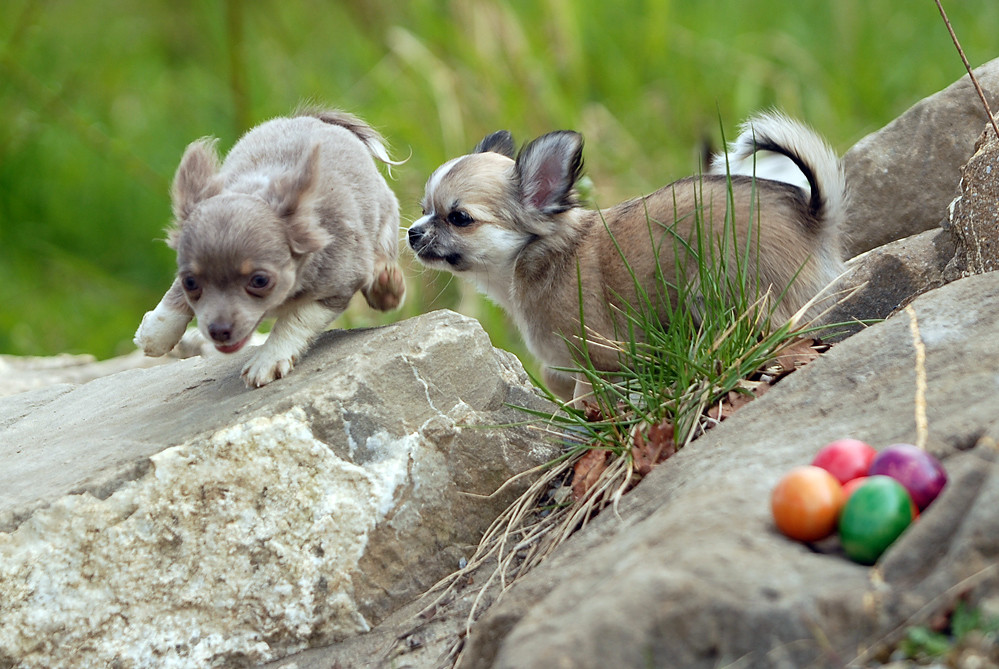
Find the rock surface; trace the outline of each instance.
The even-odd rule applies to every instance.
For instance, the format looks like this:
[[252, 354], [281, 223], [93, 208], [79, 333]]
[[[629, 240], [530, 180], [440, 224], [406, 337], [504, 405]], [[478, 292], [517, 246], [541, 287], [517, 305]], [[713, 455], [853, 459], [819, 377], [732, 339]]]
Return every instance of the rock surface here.
[[[146, 356], [140, 351], [134, 351], [128, 354], [101, 361], [88, 354], [63, 354], [45, 357], [0, 355], [0, 397], [8, 396], [61, 384], [80, 384], [123, 371], [159, 366], [181, 358], [187, 358], [200, 355], [209, 356], [221, 356], [211, 344], [206, 342], [195, 329], [190, 329], [169, 355], [156, 358]], [[257, 346], [267, 338], [263, 335], [255, 333], [249, 342]]]
[[991, 124], [987, 124], [975, 147], [975, 153], [961, 171], [961, 194], [951, 205], [946, 227], [954, 236], [959, 249], [960, 266], [965, 273], [970, 274], [999, 270], [999, 141]]
[[450, 571], [516, 491], [484, 499], [511, 476], [549, 460], [554, 452], [526, 429], [496, 427], [524, 418], [511, 404], [547, 410], [513, 355], [493, 349], [478, 323], [450, 312], [438, 312], [383, 328], [325, 333], [290, 377], [258, 390], [247, 390], [238, 375], [244, 355], [186, 360], [158, 367], [128, 371], [80, 385], [59, 385], [0, 399], [0, 667], [94, 667], [246, 666], [363, 632]]
[[[849, 219], [845, 232], [848, 257], [938, 226], [946, 216], [948, 206], [957, 195], [961, 168], [974, 153], [976, 143], [988, 118], [969, 77], [965, 76], [944, 90], [922, 100], [888, 125], [857, 142], [842, 158], [851, 192]], [[999, 108], [999, 59], [995, 59], [973, 70], [993, 110]]]
[[960, 273], [950, 268], [957, 248], [950, 232], [936, 228], [887, 244], [857, 256], [848, 262], [849, 271], [838, 288], [836, 299], [840, 300], [825, 317], [825, 323], [844, 325], [822, 333], [822, 339], [832, 342], [839, 341], [867, 326], [858, 321], [884, 320], [909, 303], [919, 295], [941, 286], [959, 277]]
[[809, 462], [820, 445], [848, 435], [879, 447], [917, 440], [914, 413], [916, 369], [912, 320], [906, 311], [847, 340], [669, 460], [623, 499], [619, 518], [607, 513], [573, 537], [554, 558], [527, 575], [473, 627], [463, 660], [471, 667], [536, 667], [755, 666], [766, 667], [843, 666], [891, 639], [907, 625], [924, 623], [931, 612], [944, 610], [962, 595], [974, 601], [999, 593], [999, 514], [999, 441], [999, 353], [993, 334], [999, 325], [999, 272], [957, 281], [917, 299], [912, 305], [926, 354], [928, 449], [943, 459], [951, 479], [943, 494], [873, 569], [853, 564], [837, 553], [816, 552], [777, 534], [769, 514], [769, 493], [785, 470]]
[[94, 356], [86, 354], [76, 355], [68, 354], [46, 357], [28, 357], [0, 355], [0, 377], [3, 381], [0, 385], [0, 397], [18, 394], [24, 392], [63, 383], [79, 384], [122, 371], [138, 368], [151, 367], [171, 361], [173, 358], [148, 358], [137, 351], [127, 355], [99, 362]]

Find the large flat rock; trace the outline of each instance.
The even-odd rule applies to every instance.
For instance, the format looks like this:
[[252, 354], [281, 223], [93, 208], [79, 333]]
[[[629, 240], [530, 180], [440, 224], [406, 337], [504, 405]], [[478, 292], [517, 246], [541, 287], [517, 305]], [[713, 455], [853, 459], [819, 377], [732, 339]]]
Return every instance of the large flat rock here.
[[193, 359], [120, 373], [79, 385], [54, 386], [0, 399], [0, 667], [141, 667], [244, 666], [362, 633], [453, 569], [518, 488], [487, 498], [511, 476], [548, 461], [555, 453], [525, 428], [501, 428], [525, 418], [512, 404], [548, 411], [514, 356], [494, 349], [476, 321], [443, 310], [378, 329], [325, 332], [289, 377], [250, 391], [238, 376], [245, 355]]

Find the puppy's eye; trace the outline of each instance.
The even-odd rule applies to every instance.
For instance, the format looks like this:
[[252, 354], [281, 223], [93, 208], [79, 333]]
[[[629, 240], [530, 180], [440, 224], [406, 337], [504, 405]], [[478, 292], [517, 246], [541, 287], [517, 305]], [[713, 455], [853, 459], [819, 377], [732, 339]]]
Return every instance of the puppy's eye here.
[[255, 272], [249, 279], [247, 283], [247, 291], [252, 295], [258, 297], [262, 297], [269, 293], [273, 287], [273, 282], [269, 274], [261, 272]]
[[270, 283], [270, 279], [267, 275], [258, 273], [253, 275], [250, 279], [249, 283], [250, 287], [257, 289], [263, 289], [267, 287]]
[[199, 286], [198, 282], [196, 278], [192, 276], [187, 276], [182, 279], [181, 283], [184, 290], [189, 293], [193, 293], [199, 291]]
[[474, 219], [466, 212], [462, 210], [454, 210], [448, 214], [447, 219], [449, 223], [457, 227], [465, 227], [473, 223]]

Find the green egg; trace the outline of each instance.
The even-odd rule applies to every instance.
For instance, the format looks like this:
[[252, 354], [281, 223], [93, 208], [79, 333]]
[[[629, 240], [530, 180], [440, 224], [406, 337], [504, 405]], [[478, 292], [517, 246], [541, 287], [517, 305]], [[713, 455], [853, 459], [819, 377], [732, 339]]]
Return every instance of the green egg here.
[[913, 518], [911, 499], [906, 489], [896, 480], [887, 476], [877, 475], [868, 478], [848, 499], [840, 515], [839, 528], [841, 542], [846, 553], [854, 561], [863, 564], [873, 564], [910, 524]]

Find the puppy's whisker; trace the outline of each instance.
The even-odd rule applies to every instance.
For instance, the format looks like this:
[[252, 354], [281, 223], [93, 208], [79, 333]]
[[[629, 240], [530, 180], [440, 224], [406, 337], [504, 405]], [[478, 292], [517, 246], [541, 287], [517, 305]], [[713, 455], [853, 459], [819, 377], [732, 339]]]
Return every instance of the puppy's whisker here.
[[451, 284], [454, 278], [454, 274], [448, 274], [446, 282], [434, 298], [430, 301], [429, 306], [434, 306]]

